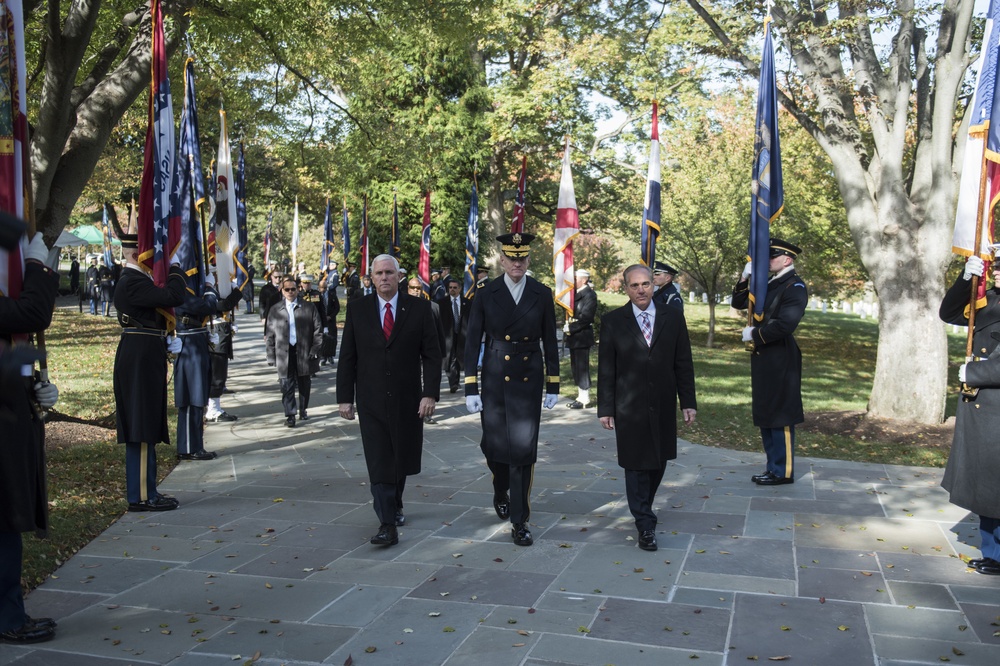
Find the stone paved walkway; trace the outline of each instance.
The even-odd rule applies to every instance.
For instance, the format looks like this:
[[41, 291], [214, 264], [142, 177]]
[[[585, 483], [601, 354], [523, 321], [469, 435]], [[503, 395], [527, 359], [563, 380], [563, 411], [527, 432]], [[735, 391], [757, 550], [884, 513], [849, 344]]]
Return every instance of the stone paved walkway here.
[[492, 510], [490, 478], [478, 448], [479, 419], [466, 413], [461, 395], [445, 393], [433, 425], [426, 426], [423, 473], [410, 479], [404, 500], [407, 520], [398, 545], [384, 550], [367, 544], [376, 528], [357, 424], [336, 417], [332, 368], [324, 368], [314, 383], [310, 420], [293, 429], [284, 428], [276, 376], [264, 363], [257, 316], [240, 315], [233, 388], [223, 403], [240, 421], [208, 425], [209, 448], [221, 453], [215, 462], [182, 462], [161, 487], [181, 500], [180, 510], [161, 514], [126, 514], [28, 597], [29, 613], [59, 618], [58, 638], [34, 649], [0, 646], [0, 666], [164, 664], [190, 666], [253, 662], [257, 664], [543, 665], [746, 664], [784, 656], [791, 664], [845, 666], [868, 664], [1000, 664], [1000, 578], [971, 573], [957, 557], [978, 555], [975, 518], [949, 504], [939, 485], [941, 470], [799, 458], [795, 485], [761, 489], [748, 480], [762, 468], [762, 456], [681, 443], [679, 459], [670, 464], [657, 500], [659, 552], [638, 550], [610, 435], [599, 428], [594, 410], [570, 411], [563, 404], [544, 412], [532, 500], [533, 548], [517, 548]]

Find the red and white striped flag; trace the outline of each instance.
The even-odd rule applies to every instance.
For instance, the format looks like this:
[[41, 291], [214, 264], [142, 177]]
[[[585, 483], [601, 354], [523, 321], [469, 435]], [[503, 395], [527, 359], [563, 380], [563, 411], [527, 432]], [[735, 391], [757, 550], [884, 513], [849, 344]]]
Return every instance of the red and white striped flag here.
[[[0, 111], [0, 210], [25, 220], [30, 212], [25, 210], [27, 180], [29, 176], [25, 84], [26, 78], [23, 21], [23, 9], [21, 0], [4, 0], [0, 5]], [[10, 251], [0, 249], [0, 294], [15, 298], [20, 295], [23, 278], [23, 251], [26, 246], [27, 237], [22, 236], [20, 247]]]
[[555, 302], [563, 307], [569, 316], [573, 316], [575, 301], [575, 284], [572, 239], [579, 234], [579, 221], [571, 170], [570, 153], [570, 137], [566, 136], [559, 191], [554, 239], [553, 267], [555, 278]]

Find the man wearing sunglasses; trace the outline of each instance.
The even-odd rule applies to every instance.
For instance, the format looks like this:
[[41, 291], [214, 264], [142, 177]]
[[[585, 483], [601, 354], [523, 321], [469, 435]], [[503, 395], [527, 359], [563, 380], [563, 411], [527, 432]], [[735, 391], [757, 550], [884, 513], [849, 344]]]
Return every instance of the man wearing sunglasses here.
[[302, 300], [299, 296], [299, 288], [294, 279], [286, 276], [281, 285], [283, 300], [272, 306], [267, 318], [265, 337], [267, 362], [269, 366], [276, 366], [281, 387], [285, 424], [289, 428], [295, 427], [297, 407], [300, 421], [309, 419], [307, 411], [311, 389], [310, 359], [319, 353], [322, 343], [322, 323], [319, 312], [314, 304]]

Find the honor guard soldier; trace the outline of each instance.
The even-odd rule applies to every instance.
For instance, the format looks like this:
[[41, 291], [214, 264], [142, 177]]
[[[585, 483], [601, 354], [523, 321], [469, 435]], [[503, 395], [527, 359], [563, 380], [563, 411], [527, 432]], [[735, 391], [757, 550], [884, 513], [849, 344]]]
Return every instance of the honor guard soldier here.
[[205, 286], [204, 295], [198, 296], [187, 292], [184, 302], [175, 309], [176, 333], [182, 344], [174, 363], [174, 398], [178, 413], [177, 438], [177, 457], [181, 460], [213, 460], [218, 454], [204, 450], [204, 428], [205, 410], [209, 401], [211, 334], [208, 325], [216, 314], [235, 308], [245, 294], [233, 289], [228, 298], [220, 302], [214, 288], [210, 284]]
[[163, 511], [176, 509], [179, 503], [175, 498], [159, 494], [156, 487], [156, 462], [155, 443], [169, 443], [167, 420], [167, 354], [180, 351], [181, 343], [178, 337], [166, 337], [167, 319], [158, 309], [180, 306], [187, 292], [183, 271], [175, 264], [171, 266], [166, 287], [156, 287], [150, 275], [138, 264], [138, 235], [124, 233], [121, 238], [126, 265], [114, 294], [114, 304], [122, 332], [115, 359], [114, 372], [114, 388], [118, 442], [126, 444], [126, 464], [128, 511]]
[[653, 280], [655, 288], [653, 299], [656, 306], [669, 305], [678, 308], [683, 312], [684, 306], [683, 300], [674, 280], [680, 271], [661, 261], [655, 261], [653, 268]]
[[[480, 412], [483, 430], [481, 447], [493, 476], [494, 508], [500, 520], [511, 519], [512, 541], [519, 546], [529, 546], [534, 542], [527, 525], [530, 514], [529, 497], [537, 446], [543, 392], [545, 408], [550, 409], [557, 403], [559, 388], [559, 362], [553, 296], [550, 288], [525, 275], [529, 264], [529, 245], [535, 236], [527, 233], [512, 233], [496, 237], [501, 244], [500, 262], [505, 277], [492, 281], [478, 291], [471, 308], [465, 347], [465, 388], [467, 409], [471, 413]], [[482, 391], [476, 375], [481, 340], [485, 334], [485, 347], [482, 359]]]
[[590, 370], [590, 350], [595, 342], [593, 326], [596, 314], [598, 302], [596, 293], [589, 283], [590, 273], [584, 270], [575, 270], [576, 289], [573, 316], [567, 319], [564, 328], [565, 343], [570, 352], [572, 374], [574, 383], [578, 389], [578, 398], [566, 405], [571, 409], [582, 409], [590, 404], [589, 390], [591, 385]]
[[[744, 342], [752, 343], [751, 372], [753, 422], [760, 430], [767, 461], [765, 472], [751, 478], [758, 485], [778, 485], [794, 483], [794, 461], [795, 425], [804, 421], [801, 391], [802, 357], [793, 333], [803, 316], [808, 302], [807, 286], [795, 272], [794, 259], [802, 251], [798, 246], [773, 237], [770, 241], [769, 273], [773, 274], [768, 283], [762, 322], [757, 325], [744, 328], [742, 338]], [[732, 307], [745, 310], [749, 304], [749, 280], [751, 265], [749, 261], [732, 293]]]
[[[959, 379], [966, 387], [958, 401], [952, 447], [941, 484], [949, 493], [950, 502], [979, 516], [981, 557], [968, 560], [966, 565], [980, 574], [1000, 575], [1000, 456], [996, 434], [1000, 421], [1000, 352], [997, 347], [1000, 328], [1000, 259], [994, 259], [990, 268], [994, 286], [985, 290], [983, 298], [977, 300], [973, 334], [973, 360], [960, 366]], [[985, 264], [981, 258], [972, 255], [967, 261], [965, 270], [945, 295], [939, 310], [940, 318], [948, 323], [966, 326], [969, 322], [969, 305], [972, 299], [971, 283], [974, 276], [983, 276]], [[994, 245], [993, 252], [997, 253], [1000, 247]]]

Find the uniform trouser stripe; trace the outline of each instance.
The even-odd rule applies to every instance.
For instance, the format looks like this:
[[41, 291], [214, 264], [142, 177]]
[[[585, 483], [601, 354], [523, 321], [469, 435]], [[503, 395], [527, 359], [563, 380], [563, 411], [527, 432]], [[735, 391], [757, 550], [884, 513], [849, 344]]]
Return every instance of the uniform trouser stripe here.
[[139, 477], [140, 481], [140, 501], [145, 501], [149, 499], [148, 490], [146, 480], [148, 473], [148, 462], [147, 458], [148, 454], [148, 445], [145, 441], [140, 444], [140, 457], [139, 461], [140, 471]]
[[785, 457], [785, 478], [793, 478], [793, 465], [792, 434], [791, 427], [787, 426], [782, 430], [784, 431]]
[[794, 445], [795, 441], [794, 426], [770, 428], [760, 428], [763, 446], [767, 457], [767, 470], [780, 478], [794, 478]]
[[156, 461], [155, 446], [144, 442], [130, 442], [125, 445], [126, 476], [127, 486], [127, 498], [130, 503], [135, 503], [149, 500], [156, 496]]

